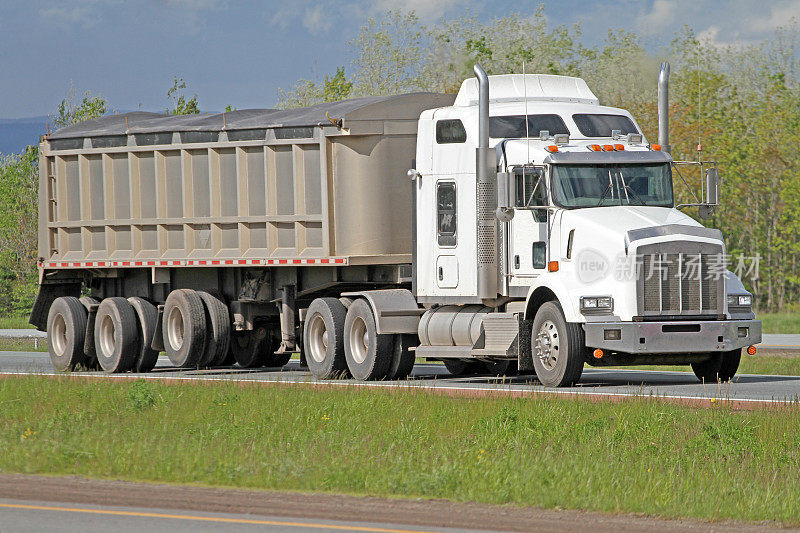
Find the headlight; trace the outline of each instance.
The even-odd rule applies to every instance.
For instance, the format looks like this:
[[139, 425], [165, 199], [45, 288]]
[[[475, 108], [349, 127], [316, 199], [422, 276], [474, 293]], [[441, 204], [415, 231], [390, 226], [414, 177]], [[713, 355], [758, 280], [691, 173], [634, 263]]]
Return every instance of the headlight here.
[[752, 295], [747, 295], [728, 295], [727, 302], [729, 307], [752, 307]]
[[580, 304], [581, 311], [592, 312], [609, 312], [613, 310], [613, 298], [608, 296], [603, 297], [581, 297]]

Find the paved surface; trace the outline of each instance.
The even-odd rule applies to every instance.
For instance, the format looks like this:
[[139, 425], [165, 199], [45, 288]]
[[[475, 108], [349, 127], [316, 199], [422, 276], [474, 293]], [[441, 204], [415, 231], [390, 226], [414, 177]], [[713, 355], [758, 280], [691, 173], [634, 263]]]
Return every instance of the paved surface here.
[[47, 335], [46, 332], [42, 332], [34, 329], [0, 329], [0, 338], [37, 338], [41, 339], [46, 338]]
[[800, 334], [762, 334], [762, 343], [758, 344], [758, 348], [763, 349], [796, 350], [800, 351]]
[[667, 520], [639, 515], [451, 502], [446, 500], [416, 499], [389, 499], [317, 493], [262, 491], [85, 479], [76, 476], [62, 477], [0, 474], [0, 530], [4, 533], [20, 531], [116, 531], [138, 533], [145, 531], [195, 532], [214, 531], [270, 531], [302, 532], [348, 531], [392, 533], [475, 531], [538, 532], [585, 531], [623, 533], [635, 531], [658, 533], [713, 531], [732, 533], [775, 531], [777, 524], [749, 524], [729, 521], [712, 523], [689, 519]]
[[450, 532], [480, 531], [464, 529], [437, 528], [366, 522], [347, 522], [321, 519], [277, 517], [248, 514], [214, 513], [194, 511], [180, 511], [151, 508], [88, 505], [60, 504], [38, 501], [24, 501], [0, 499], [0, 531], [4, 533], [57, 531], [61, 533], [88, 533], [95, 532], [140, 533], [144, 531], [169, 531], [173, 533], [250, 532], [269, 532], [316, 533], [323, 531], [351, 531], [385, 533]]
[[[104, 377], [120, 379], [136, 378], [182, 380], [207, 380], [237, 382], [322, 383], [332, 386], [385, 387], [417, 388], [457, 395], [476, 395], [502, 393], [522, 396], [533, 393], [573, 394], [612, 399], [621, 396], [652, 396], [690, 403], [705, 403], [718, 400], [731, 400], [743, 405], [781, 402], [800, 402], [800, 376], [737, 375], [733, 382], [725, 384], [701, 384], [691, 372], [657, 371], [591, 368], [585, 369], [578, 387], [545, 390], [532, 375], [498, 379], [484, 376], [466, 377], [451, 376], [442, 364], [417, 364], [410, 380], [399, 382], [359, 382], [352, 380], [317, 381], [294, 360], [282, 369], [265, 369], [249, 370], [236, 367], [205, 370], [185, 370], [172, 367], [167, 358], [161, 357], [155, 370], [148, 374], [118, 374], [109, 376], [99, 372], [81, 372], [73, 375]], [[48, 354], [40, 352], [0, 352], [0, 374], [28, 374], [61, 375], [53, 371]]]

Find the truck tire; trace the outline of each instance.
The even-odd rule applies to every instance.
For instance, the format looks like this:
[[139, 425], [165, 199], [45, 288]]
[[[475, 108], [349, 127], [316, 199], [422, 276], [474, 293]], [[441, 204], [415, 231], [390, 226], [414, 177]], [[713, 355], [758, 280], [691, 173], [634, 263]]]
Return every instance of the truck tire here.
[[353, 378], [363, 381], [379, 380], [386, 377], [392, 361], [394, 336], [390, 334], [377, 335], [377, 328], [372, 308], [366, 300], [358, 299], [351, 304], [347, 310], [344, 327], [344, 340], [345, 356], [348, 368]]
[[347, 310], [337, 298], [317, 298], [312, 302], [307, 311], [303, 339], [303, 344], [306, 362], [311, 373], [316, 379], [329, 379], [341, 377], [347, 377], [348, 369], [344, 347], [344, 327]]
[[272, 368], [281, 368], [285, 366], [289, 361], [291, 359], [292, 353], [272, 353], [267, 356], [266, 366]]
[[195, 291], [187, 289], [178, 289], [171, 292], [166, 300], [163, 317], [162, 327], [165, 349], [172, 364], [178, 367], [185, 368], [197, 367], [200, 359], [204, 354], [207, 340], [207, 325], [204, 306], [200, 297]]
[[159, 352], [151, 347], [157, 326], [158, 320], [158, 311], [155, 305], [140, 297], [131, 297], [127, 300], [133, 307], [137, 315], [140, 340], [140, 348], [133, 365], [132, 370], [138, 373], [146, 373], [151, 371], [156, 365]]
[[85, 364], [86, 358], [84, 351], [84, 338], [86, 334], [87, 312], [77, 297], [67, 296], [56, 298], [53, 302], [48, 312], [47, 327], [47, 333], [50, 359], [55, 369], [62, 372], [72, 371], [79, 365]]
[[415, 335], [407, 334], [396, 334], [394, 337], [392, 351], [392, 359], [385, 379], [390, 380], [401, 380], [406, 379], [411, 372], [415, 362], [415, 352], [409, 349], [413, 346], [418, 343]]
[[141, 346], [141, 339], [139, 333], [138, 318], [133, 307], [125, 298], [119, 297], [105, 298], [100, 304], [96, 316], [94, 333], [96, 350], [99, 364], [105, 372], [110, 373], [124, 372], [132, 369]]
[[532, 355], [535, 372], [538, 379], [545, 387], [559, 387], [572, 385], [580, 379], [585, 361], [585, 350], [583, 330], [579, 324], [566, 322], [561, 306], [556, 302], [551, 301], [543, 304], [536, 313], [532, 328]]
[[231, 338], [230, 343], [231, 351], [234, 357], [235, 362], [242, 368], [254, 368], [265, 367], [270, 356], [276, 347], [274, 339], [271, 334], [270, 329], [265, 325], [259, 324], [251, 331], [236, 332]]
[[205, 351], [198, 364], [203, 367], [210, 366], [218, 366], [223, 363], [229, 350], [231, 326], [231, 322], [229, 310], [223, 296], [217, 290], [206, 290], [197, 292], [203, 302], [208, 326], [207, 341]]
[[731, 351], [718, 353], [712, 353], [710, 359], [705, 361], [691, 364], [692, 369], [697, 378], [702, 382], [711, 384], [719, 382], [726, 382], [731, 380], [735, 375], [739, 365], [741, 357], [741, 349]]
[[90, 307], [94, 305], [99, 305], [99, 301], [92, 297], [81, 297], [79, 300], [87, 311], [87, 321], [86, 330], [84, 334], [84, 345], [83, 349], [86, 356], [83, 366], [88, 370], [101, 370], [97, 357], [96, 348], [94, 342], [94, 327], [96, 316], [96, 309], [94, 313], [89, 312]]
[[481, 361], [473, 360], [449, 359], [444, 359], [443, 363], [447, 370], [454, 376], [468, 376], [480, 374], [486, 370]]

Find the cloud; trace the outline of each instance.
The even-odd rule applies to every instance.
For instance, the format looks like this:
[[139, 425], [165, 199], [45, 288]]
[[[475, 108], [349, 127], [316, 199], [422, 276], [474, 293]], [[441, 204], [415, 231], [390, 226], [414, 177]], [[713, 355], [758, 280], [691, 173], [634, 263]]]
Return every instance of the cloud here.
[[325, 12], [322, 5], [318, 5], [314, 7], [306, 9], [302, 19], [303, 26], [310, 32], [315, 32], [320, 31], [327, 32], [331, 27], [333, 22], [330, 14]]
[[69, 24], [73, 25], [77, 24], [87, 27], [93, 26], [101, 20], [101, 16], [96, 12], [95, 8], [100, 1], [98, 0], [79, 0], [77, 1], [64, 1], [39, 10], [39, 15], [43, 18], [61, 24]]
[[771, 31], [778, 27], [787, 25], [793, 17], [800, 21], [800, 1], [795, 0], [781, 5], [773, 5], [768, 17], [751, 19], [750, 24], [753, 29], [757, 31]]
[[424, 21], [434, 21], [438, 19], [459, 7], [466, 7], [474, 3], [472, 0], [406, 0], [399, 4], [394, 0], [378, 0], [373, 3], [372, 11], [380, 13], [398, 9], [404, 12], [409, 12], [414, 11], [419, 18]]
[[194, 11], [212, 9], [218, 7], [220, 1], [216, 0], [164, 0], [167, 6], [190, 10]]
[[656, 27], [669, 25], [673, 23], [677, 12], [677, 3], [673, 0], [655, 0], [652, 9], [639, 18], [639, 23], [646, 28]]

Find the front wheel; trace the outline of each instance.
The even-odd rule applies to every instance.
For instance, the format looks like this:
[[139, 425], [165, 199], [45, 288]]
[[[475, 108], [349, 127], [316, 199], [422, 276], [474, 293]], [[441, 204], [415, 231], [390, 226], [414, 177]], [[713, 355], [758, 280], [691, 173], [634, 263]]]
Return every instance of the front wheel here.
[[691, 367], [696, 376], [700, 381], [705, 383], [728, 382], [734, 377], [739, 367], [741, 356], [741, 348], [735, 350], [712, 354], [708, 360], [698, 363], [692, 363]]
[[532, 328], [532, 351], [534, 369], [537, 377], [542, 384], [548, 387], [559, 387], [572, 385], [580, 379], [584, 364], [584, 354], [585, 350], [583, 330], [579, 324], [566, 322], [561, 306], [556, 302], [546, 302], [537, 311]]

